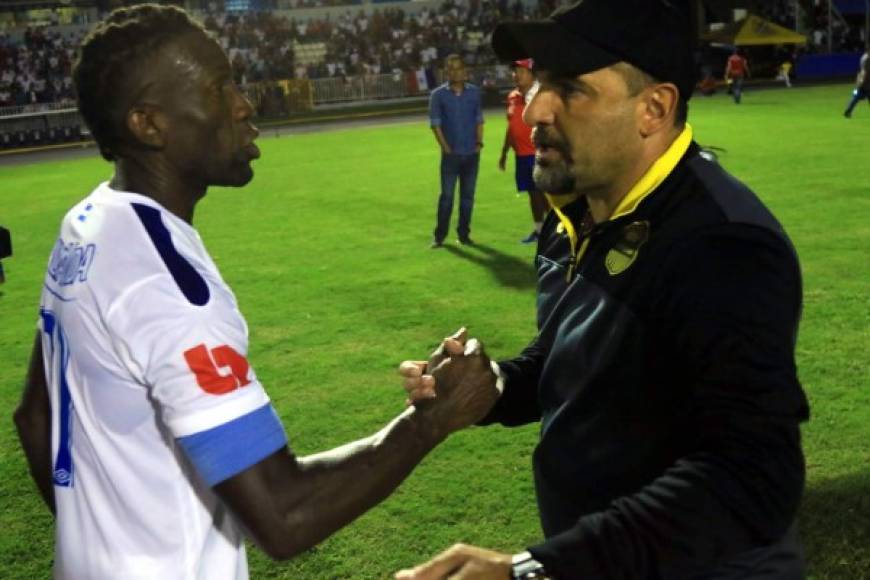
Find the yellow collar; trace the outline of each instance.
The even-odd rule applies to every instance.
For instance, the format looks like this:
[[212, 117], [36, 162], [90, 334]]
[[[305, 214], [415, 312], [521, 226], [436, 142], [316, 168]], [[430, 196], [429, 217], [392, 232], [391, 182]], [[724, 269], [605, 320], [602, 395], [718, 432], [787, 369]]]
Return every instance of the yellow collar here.
[[687, 123], [684, 129], [667, 150], [649, 169], [623, 198], [609, 219], [613, 220], [633, 212], [641, 201], [654, 191], [671, 173], [688, 149], [693, 137], [692, 127]]
[[[613, 220], [631, 213], [636, 209], [640, 202], [648, 196], [669, 176], [688, 149], [693, 137], [693, 128], [687, 123], [684, 129], [662, 156], [658, 158], [642, 177], [635, 184], [619, 203], [609, 220]], [[547, 194], [548, 199], [559, 218], [563, 229], [568, 232], [571, 244], [572, 254], [576, 255], [577, 232], [569, 219], [560, 209], [579, 198], [580, 194], [559, 195], [555, 196]]]

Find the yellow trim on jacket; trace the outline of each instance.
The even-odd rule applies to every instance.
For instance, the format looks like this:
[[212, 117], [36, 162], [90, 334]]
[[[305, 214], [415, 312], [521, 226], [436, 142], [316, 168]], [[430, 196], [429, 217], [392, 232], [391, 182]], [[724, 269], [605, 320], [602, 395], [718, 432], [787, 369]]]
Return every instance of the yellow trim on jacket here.
[[[653, 164], [621, 200], [608, 221], [616, 219], [632, 213], [643, 199], [650, 195], [670, 174], [687, 151], [693, 139], [693, 128], [687, 123], [681, 133], [674, 141], [663, 155], [656, 160]], [[588, 242], [588, 237], [584, 239], [578, 251], [577, 247], [578, 237], [574, 225], [560, 208], [578, 199], [580, 194], [556, 195], [545, 194], [560, 220], [562, 226], [569, 236], [574, 264], [578, 262], [585, 252]]]

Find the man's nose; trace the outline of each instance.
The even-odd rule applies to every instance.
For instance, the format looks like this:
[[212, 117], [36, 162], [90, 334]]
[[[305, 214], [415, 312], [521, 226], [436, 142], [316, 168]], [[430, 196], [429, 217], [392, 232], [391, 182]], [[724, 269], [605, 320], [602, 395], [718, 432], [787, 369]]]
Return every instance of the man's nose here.
[[533, 127], [540, 124], [549, 125], [554, 124], [555, 108], [557, 97], [551, 91], [543, 90], [538, 91], [532, 99], [526, 106], [523, 113], [523, 120], [526, 125]]

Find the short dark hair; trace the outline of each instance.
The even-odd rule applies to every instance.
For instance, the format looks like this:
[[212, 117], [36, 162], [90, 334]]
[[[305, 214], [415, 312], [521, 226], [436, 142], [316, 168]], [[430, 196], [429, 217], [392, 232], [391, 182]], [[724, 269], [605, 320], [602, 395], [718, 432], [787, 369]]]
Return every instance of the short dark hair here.
[[[626, 62], [621, 62], [613, 65], [613, 69], [623, 77], [631, 95], [636, 95], [644, 89], [649, 86], [660, 83], [659, 80], [640, 69]], [[680, 94], [678, 98], [677, 107], [675, 112], [674, 125], [677, 127], [683, 127], [687, 121], [688, 113], [688, 101], [687, 96]]]
[[445, 67], [450, 61], [458, 61], [464, 66], [466, 65], [463, 58], [460, 54], [456, 53], [451, 53], [446, 56], [444, 60]]
[[130, 7], [117, 9], [94, 27], [82, 42], [73, 69], [73, 77], [80, 112], [106, 160], [113, 161], [115, 157], [114, 151], [123, 140], [122, 129], [123, 124], [118, 117], [127, 113], [118, 109], [128, 96], [125, 92], [125, 80], [128, 76], [137, 74], [137, 64], [154, 53], [158, 48], [186, 33], [199, 32], [211, 38], [202, 25], [192, 19], [184, 10], [170, 5], [143, 4]]

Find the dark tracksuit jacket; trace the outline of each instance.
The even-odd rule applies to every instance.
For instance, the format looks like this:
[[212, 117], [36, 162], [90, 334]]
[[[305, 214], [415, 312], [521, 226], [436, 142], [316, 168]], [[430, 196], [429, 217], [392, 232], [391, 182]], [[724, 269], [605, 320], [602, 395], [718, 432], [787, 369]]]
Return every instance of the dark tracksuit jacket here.
[[[693, 142], [669, 175], [627, 215], [596, 225], [576, 266], [559, 217], [550, 211], [537, 248], [539, 336], [516, 358], [499, 362], [506, 390], [483, 424], [498, 422], [509, 426], [541, 421], [540, 441], [533, 455], [535, 484], [545, 541], [528, 549], [556, 579], [799, 578], [802, 565], [795, 546], [779, 546], [793, 522], [804, 484], [805, 470], [798, 423], [808, 418], [808, 403], [795, 374], [794, 349], [801, 308], [801, 281], [797, 257], [781, 226], [750, 190], [712, 162], [705, 160]], [[587, 206], [582, 198], [561, 209], [577, 229]], [[777, 571], [768, 576], [745, 574], [737, 570], [768, 566]]]

